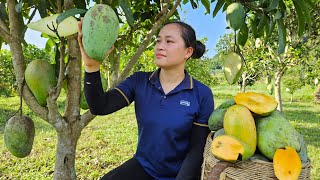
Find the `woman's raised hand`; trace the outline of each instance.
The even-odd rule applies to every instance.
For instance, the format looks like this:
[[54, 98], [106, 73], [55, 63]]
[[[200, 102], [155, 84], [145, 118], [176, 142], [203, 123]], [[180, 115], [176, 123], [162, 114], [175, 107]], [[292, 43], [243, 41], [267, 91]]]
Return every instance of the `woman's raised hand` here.
[[[99, 70], [101, 62], [95, 60], [89, 57], [83, 48], [82, 39], [82, 23], [83, 19], [82, 17], [80, 21], [78, 21], [78, 41], [81, 53], [82, 59], [84, 61], [85, 69], [86, 72], [95, 72]], [[114, 48], [114, 46], [112, 46], [109, 50], [107, 54], [110, 54], [111, 52]]]

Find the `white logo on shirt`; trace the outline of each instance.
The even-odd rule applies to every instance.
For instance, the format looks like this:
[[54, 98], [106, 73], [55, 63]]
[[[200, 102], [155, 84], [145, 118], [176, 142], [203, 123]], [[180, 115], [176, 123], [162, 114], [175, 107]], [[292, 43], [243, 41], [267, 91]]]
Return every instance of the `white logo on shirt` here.
[[181, 100], [180, 103], [180, 105], [189, 106], [190, 106], [190, 102], [185, 100]]

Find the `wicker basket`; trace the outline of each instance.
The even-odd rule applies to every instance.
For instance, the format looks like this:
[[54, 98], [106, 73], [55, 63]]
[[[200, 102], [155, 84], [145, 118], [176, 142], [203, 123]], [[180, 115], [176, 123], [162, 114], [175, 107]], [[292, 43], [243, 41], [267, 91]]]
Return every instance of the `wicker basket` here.
[[[277, 179], [274, 173], [273, 167], [273, 163], [260, 160], [249, 160], [247, 161], [242, 161], [235, 163], [235, 166], [226, 168], [220, 175], [220, 180], [242, 180], [257, 179], [266, 180]], [[219, 160], [214, 157], [211, 153], [210, 150], [213, 134], [214, 133], [210, 133], [207, 138], [207, 141], [205, 146], [204, 155], [204, 160], [202, 165], [202, 169], [201, 180], [207, 180], [208, 173], [210, 172], [213, 167]], [[303, 180], [310, 179], [310, 173], [311, 167], [310, 161], [302, 165], [302, 169], [298, 180]]]

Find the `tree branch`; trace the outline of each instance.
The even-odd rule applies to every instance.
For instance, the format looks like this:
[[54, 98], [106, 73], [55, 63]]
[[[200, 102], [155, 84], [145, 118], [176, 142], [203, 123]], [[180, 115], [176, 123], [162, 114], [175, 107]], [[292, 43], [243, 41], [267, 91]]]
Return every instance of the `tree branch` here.
[[25, 60], [23, 54], [22, 46], [20, 40], [19, 36], [23, 30], [20, 26], [19, 16], [21, 16], [21, 14], [17, 14], [15, 11], [15, 1], [7, 1], [9, 20], [11, 29], [10, 30], [10, 35], [12, 39], [8, 42], [11, 51], [14, 70], [15, 75], [19, 90], [23, 87], [23, 98], [30, 109], [38, 116], [43, 119], [47, 121], [48, 108], [40, 106], [34, 97], [32, 93], [26, 84], [22, 83], [24, 80], [24, 75], [26, 67]]
[[61, 39], [60, 52], [60, 57], [59, 62], [60, 60], [59, 66], [60, 64], [59, 71], [58, 81], [57, 83], [53, 97], [56, 101], [59, 96], [61, 91], [62, 85], [62, 83], [65, 77], [64, 72], [65, 74], [65, 66], [64, 59], [66, 55], [65, 54], [65, 39], [63, 38]]
[[6, 41], [4, 42], [10, 43], [8, 42], [12, 41], [11, 34], [10, 36], [10, 31], [8, 27], [4, 21], [0, 18], [0, 36]]
[[88, 111], [81, 115], [80, 119], [80, 123], [79, 123], [82, 128], [82, 129], [88, 125], [96, 116], [91, 114], [91, 113], [88, 109]]
[[160, 13], [163, 13], [164, 15], [156, 21], [154, 25], [142, 42], [140, 46], [137, 51], [129, 61], [116, 82], [115, 81], [115, 85], [122, 81], [123, 80], [127, 77], [130, 71], [138, 59], [150, 42], [152, 38], [152, 37], [157, 31], [159, 29], [162, 22], [173, 14], [178, 6], [180, 4], [181, 0], [177, 0], [175, 4], [170, 11], [166, 14], [163, 12], [167, 12], [169, 8], [170, 3], [167, 3], [167, 0], [165, 5]]

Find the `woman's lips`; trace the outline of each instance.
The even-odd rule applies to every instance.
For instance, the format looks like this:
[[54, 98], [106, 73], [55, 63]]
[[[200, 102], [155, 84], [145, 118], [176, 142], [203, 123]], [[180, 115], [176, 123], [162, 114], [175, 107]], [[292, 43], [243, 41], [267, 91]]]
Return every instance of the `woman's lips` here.
[[156, 56], [158, 58], [167, 57], [165, 55], [157, 53]]

